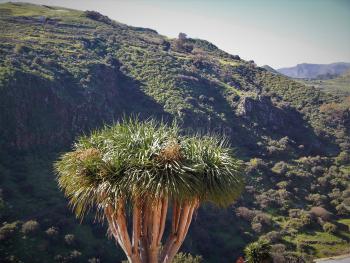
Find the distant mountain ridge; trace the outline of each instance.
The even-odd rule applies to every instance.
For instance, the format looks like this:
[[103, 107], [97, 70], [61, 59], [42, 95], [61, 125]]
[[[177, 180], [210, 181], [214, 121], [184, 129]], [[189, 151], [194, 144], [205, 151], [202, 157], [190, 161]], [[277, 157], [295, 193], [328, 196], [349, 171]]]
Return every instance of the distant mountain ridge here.
[[320, 78], [320, 76], [325, 75], [340, 75], [344, 73], [349, 70], [350, 70], [350, 63], [342, 62], [336, 62], [338, 63], [324, 64], [313, 64], [305, 63], [299, 64], [293, 67], [283, 68], [277, 69], [278, 72], [289, 77], [296, 78]]
[[282, 74], [280, 73], [276, 70], [270, 66], [268, 65], [264, 65], [260, 67], [263, 68], [269, 72], [275, 74]]

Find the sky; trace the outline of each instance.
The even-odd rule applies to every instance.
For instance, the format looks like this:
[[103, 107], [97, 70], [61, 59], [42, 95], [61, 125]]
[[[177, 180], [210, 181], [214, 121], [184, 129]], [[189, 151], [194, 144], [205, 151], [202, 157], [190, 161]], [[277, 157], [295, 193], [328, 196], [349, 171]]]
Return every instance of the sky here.
[[260, 66], [267, 64], [275, 68], [293, 66], [300, 63], [316, 63], [323, 64], [335, 62], [350, 62], [350, 0], [210, 0], [91, 0], [23, 0], [19, 2], [27, 2], [65, 7], [83, 10], [95, 10], [113, 19], [126, 24], [155, 29], [161, 34], [170, 37], [176, 37], [180, 31], [192, 38], [199, 38], [207, 40], [213, 43], [221, 49], [247, 60], [253, 60]]

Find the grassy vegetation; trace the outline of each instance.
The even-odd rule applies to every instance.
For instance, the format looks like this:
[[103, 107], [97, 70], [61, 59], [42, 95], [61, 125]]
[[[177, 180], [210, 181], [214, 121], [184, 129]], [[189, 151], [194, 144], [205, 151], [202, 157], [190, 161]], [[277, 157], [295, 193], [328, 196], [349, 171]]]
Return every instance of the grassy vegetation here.
[[346, 254], [350, 252], [349, 245], [349, 235], [347, 231], [342, 231], [337, 234], [333, 234], [321, 232], [316, 232], [308, 234], [303, 233], [296, 236], [290, 239], [286, 239], [287, 241], [299, 244], [301, 243], [306, 245], [306, 248], [304, 248], [305, 252], [313, 254], [316, 258], [330, 257], [330, 256]]
[[311, 86], [330, 94], [334, 94], [340, 96], [350, 96], [350, 72], [348, 72], [334, 78], [329, 79], [303, 80], [297, 80], [300, 82], [306, 85]]

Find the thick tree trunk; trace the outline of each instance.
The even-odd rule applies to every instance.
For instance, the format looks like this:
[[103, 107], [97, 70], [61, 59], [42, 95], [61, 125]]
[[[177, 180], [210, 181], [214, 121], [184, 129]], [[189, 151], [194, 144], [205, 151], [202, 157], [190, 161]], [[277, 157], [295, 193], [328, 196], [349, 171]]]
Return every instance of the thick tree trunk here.
[[192, 202], [188, 202], [182, 205], [182, 207], [178, 205], [174, 205], [173, 212], [173, 218], [172, 231], [165, 245], [160, 259], [160, 263], [171, 263], [183, 242], [187, 234], [194, 212], [198, 206], [199, 202], [197, 200]]
[[140, 250], [141, 232], [141, 209], [140, 202], [139, 200], [135, 200], [135, 202], [133, 206], [133, 230], [132, 247], [132, 251], [133, 257], [132, 262], [140, 263], [142, 262]]
[[163, 236], [164, 233], [166, 220], [168, 208], [168, 198], [163, 198], [161, 202], [162, 202], [161, 214], [159, 230], [159, 234], [157, 239], [157, 243], [160, 247], [161, 243], [161, 240]]
[[146, 262], [148, 262], [148, 248], [147, 250], [148, 244], [148, 232], [148, 219], [147, 221], [148, 215], [148, 209], [149, 211], [148, 203], [145, 201], [143, 201], [141, 215], [142, 220], [141, 227], [142, 225], [141, 232], [141, 246], [142, 244], [141, 253], [141, 259], [143, 263]]
[[105, 208], [105, 215], [108, 222], [110, 232], [124, 251], [130, 263], [170, 263], [178, 251], [184, 240], [189, 228], [193, 214], [198, 205], [198, 201], [179, 203], [173, 202], [172, 223], [171, 232], [161, 252], [161, 242], [164, 232], [168, 208], [168, 198], [160, 198], [159, 200], [135, 199], [133, 203], [132, 213], [132, 223], [133, 231], [131, 240], [128, 232], [126, 216], [125, 200], [121, 200], [115, 207], [110, 205]]

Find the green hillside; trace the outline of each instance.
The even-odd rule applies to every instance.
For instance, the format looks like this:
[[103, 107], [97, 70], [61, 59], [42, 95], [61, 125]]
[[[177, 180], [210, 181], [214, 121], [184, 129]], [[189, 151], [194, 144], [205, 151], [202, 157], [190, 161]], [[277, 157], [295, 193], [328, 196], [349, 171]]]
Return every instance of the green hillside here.
[[[224, 133], [240, 158], [246, 162], [246, 191], [237, 203], [225, 209], [219, 209], [209, 204], [200, 208], [183, 246], [183, 251], [202, 256], [205, 262], [234, 262], [247, 244], [263, 237], [271, 241], [275, 258], [308, 260], [312, 258], [348, 252], [349, 236], [347, 221], [350, 215], [347, 209], [350, 199], [349, 181], [350, 177], [350, 101], [270, 72], [234, 55], [228, 54], [205, 40], [186, 38], [169, 39], [150, 29], [129, 26], [111, 20], [107, 17], [92, 11], [84, 12], [62, 8], [18, 3], [0, 4], [0, 219], [3, 224], [0, 228], [0, 255], [3, 262], [100, 262], [119, 262], [124, 259], [122, 251], [106, 238], [106, 229], [94, 223], [94, 217], [81, 222], [74, 218], [57, 186], [52, 166], [59, 153], [69, 149], [75, 137], [131, 115], [144, 119], [151, 117], [168, 122], [177, 120], [184, 133]], [[327, 223], [336, 226], [329, 230]]]
[[306, 85], [315, 87], [316, 88], [322, 91], [332, 94], [340, 96], [350, 96], [350, 71], [343, 74], [333, 78], [327, 79], [321, 79], [303, 80], [299, 80]]

